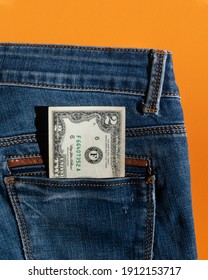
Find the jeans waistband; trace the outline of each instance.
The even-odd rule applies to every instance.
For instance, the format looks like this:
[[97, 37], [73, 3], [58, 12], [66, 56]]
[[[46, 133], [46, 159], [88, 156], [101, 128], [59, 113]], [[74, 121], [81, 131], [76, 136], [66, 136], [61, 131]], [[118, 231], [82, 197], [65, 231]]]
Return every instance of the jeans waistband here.
[[[179, 96], [179, 91], [175, 79], [172, 60], [172, 54], [170, 51], [153, 49], [107, 47], [85, 46], [74, 45], [40, 44], [8, 43], [0, 43], [0, 85], [18, 85], [46, 87], [75, 90], [96, 90], [137, 94], [146, 94], [153, 86], [155, 91], [160, 91], [161, 96]], [[147, 97], [146, 104], [147, 109], [151, 102]]]

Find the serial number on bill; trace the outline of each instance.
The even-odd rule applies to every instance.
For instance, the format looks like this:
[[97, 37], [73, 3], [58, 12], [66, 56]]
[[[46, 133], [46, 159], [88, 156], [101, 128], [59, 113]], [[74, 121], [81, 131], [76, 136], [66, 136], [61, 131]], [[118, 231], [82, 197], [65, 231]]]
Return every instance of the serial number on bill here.
[[122, 275], [153, 275], [179, 275], [180, 271], [181, 271], [181, 267], [123, 267], [122, 270]]

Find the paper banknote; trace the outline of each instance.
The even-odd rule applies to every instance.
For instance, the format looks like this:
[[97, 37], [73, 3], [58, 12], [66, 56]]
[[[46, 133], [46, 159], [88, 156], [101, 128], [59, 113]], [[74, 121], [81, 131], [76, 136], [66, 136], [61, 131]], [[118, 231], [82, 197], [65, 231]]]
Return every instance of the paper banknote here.
[[125, 107], [111, 107], [97, 106], [87, 107], [80, 106], [76, 107], [49, 107], [49, 178], [100, 178], [125, 177]]

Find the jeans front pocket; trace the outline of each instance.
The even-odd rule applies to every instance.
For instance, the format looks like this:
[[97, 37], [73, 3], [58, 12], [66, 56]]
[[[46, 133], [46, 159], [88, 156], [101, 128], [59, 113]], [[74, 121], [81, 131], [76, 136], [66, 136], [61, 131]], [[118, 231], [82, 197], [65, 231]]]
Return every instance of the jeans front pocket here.
[[13, 210], [19, 230], [24, 253], [26, 259], [127, 259], [152, 259], [154, 233], [155, 213], [155, 189], [154, 185], [155, 177], [152, 176], [147, 179], [144, 177], [129, 177], [110, 179], [53, 179], [37, 177], [11, 176], [4, 179]]

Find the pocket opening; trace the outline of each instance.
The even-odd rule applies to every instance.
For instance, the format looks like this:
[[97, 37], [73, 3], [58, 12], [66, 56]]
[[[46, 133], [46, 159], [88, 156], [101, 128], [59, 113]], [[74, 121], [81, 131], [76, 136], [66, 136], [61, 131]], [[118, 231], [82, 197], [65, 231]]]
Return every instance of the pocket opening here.
[[[9, 171], [12, 176], [42, 176], [49, 177], [48, 163], [48, 159], [45, 155], [37, 154], [30, 154], [26, 155], [15, 155], [7, 157], [7, 163]], [[126, 155], [125, 160], [125, 177], [140, 177], [144, 176], [148, 177], [152, 175], [151, 159], [147, 156]]]

